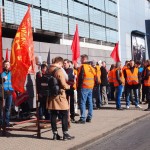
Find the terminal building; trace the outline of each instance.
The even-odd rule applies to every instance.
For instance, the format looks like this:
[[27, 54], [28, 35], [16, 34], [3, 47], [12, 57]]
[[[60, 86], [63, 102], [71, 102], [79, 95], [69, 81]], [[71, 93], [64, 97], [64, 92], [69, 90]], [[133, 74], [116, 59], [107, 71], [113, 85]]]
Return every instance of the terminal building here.
[[[106, 61], [108, 70], [110, 66], [114, 62], [110, 55], [116, 43], [119, 41], [119, 51], [121, 60], [123, 63], [127, 60], [133, 59], [143, 61], [149, 58], [150, 52], [150, 0], [0, 0], [0, 6], [2, 9], [2, 22], [3, 30], [2, 28], [3, 44], [3, 56], [5, 56], [5, 52], [8, 47], [9, 51], [9, 56], [10, 54], [12, 41], [16, 33], [17, 29], [23, 18], [27, 10], [29, 4], [30, 4], [31, 10], [33, 33], [35, 56], [40, 56], [42, 59], [42, 61], [46, 61], [48, 56], [48, 52], [50, 52], [50, 57], [51, 59], [57, 56], [61, 56], [64, 58], [72, 59], [72, 55], [71, 46], [72, 41], [75, 30], [76, 24], [78, 24], [80, 40], [80, 48], [81, 54], [87, 54], [90, 60], [98, 61], [99, 60]], [[30, 89], [34, 83], [32, 76], [28, 76], [27, 80], [30, 82], [27, 85], [28, 90], [33, 92], [29, 95], [34, 97], [33, 90]], [[31, 85], [31, 80], [33, 82]]]

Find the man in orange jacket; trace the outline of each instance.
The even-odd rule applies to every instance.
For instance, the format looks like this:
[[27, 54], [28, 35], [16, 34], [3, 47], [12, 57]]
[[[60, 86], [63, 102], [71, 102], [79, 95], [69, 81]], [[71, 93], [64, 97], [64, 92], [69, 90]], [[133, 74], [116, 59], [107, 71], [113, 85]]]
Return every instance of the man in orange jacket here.
[[117, 62], [116, 64], [116, 68], [114, 69], [113, 76], [113, 80], [114, 86], [116, 90], [116, 109], [118, 110], [122, 110], [121, 105], [121, 97], [123, 89], [123, 87], [125, 83], [124, 75], [123, 74], [122, 69], [121, 62]]
[[148, 104], [148, 108], [144, 110], [146, 111], [150, 111], [150, 60], [146, 60], [145, 63], [146, 69], [144, 71], [144, 75], [143, 79], [144, 83], [143, 83], [145, 87], [146, 92], [146, 96]]
[[133, 60], [130, 60], [130, 68], [127, 68], [124, 73], [125, 80], [126, 84], [126, 91], [127, 89], [126, 94], [127, 94], [126, 97], [126, 108], [129, 109], [130, 105], [130, 97], [131, 91], [133, 88], [133, 91], [135, 99], [135, 107], [137, 108], [141, 108], [141, 106], [139, 104], [138, 95], [139, 79], [139, 73], [138, 68], [137, 68], [134, 66], [135, 64]]
[[[81, 62], [82, 64], [80, 68], [79, 67], [78, 82], [78, 90], [80, 97], [79, 95], [80, 109], [81, 115], [80, 120], [77, 121], [77, 123], [85, 124], [85, 122], [91, 122], [92, 117], [93, 113], [93, 109], [92, 94], [93, 88], [95, 83], [94, 82], [94, 78], [96, 74], [94, 68], [89, 64], [88, 63], [88, 56], [86, 55], [82, 55], [81, 58]], [[86, 110], [86, 102], [88, 102], [88, 112], [87, 117], [85, 116]]]

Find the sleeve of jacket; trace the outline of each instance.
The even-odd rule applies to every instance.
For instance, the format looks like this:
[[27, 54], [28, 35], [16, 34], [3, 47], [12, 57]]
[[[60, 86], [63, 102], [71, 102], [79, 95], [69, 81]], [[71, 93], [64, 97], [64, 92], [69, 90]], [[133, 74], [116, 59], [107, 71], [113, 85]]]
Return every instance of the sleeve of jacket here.
[[84, 77], [84, 69], [82, 65], [78, 76], [78, 89], [80, 89], [82, 85]]
[[40, 91], [40, 75], [38, 71], [36, 74], [36, 86], [37, 92], [39, 95]]
[[62, 70], [60, 68], [56, 73], [56, 77], [59, 81], [62, 88], [62, 89], [66, 90], [71, 88], [70, 87], [66, 82], [65, 75], [64, 75]]
[[122, 83], [121, 79], [120, 78], [120, 72], [121, 74], [120, 70], [116, 70], [116, 78], [119, 83], [120, 86]]
[[148, 80], [148, 79], [150, 75], [150, 72], [147, 68], [146, 71], [146, 75], [144, 76], [144, 80]]

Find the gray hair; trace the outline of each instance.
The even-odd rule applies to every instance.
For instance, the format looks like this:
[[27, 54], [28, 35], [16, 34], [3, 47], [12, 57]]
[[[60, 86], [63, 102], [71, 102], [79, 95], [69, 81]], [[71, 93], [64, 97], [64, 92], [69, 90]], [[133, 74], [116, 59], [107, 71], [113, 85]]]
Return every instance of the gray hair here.
[[117, 62], [116, 64], [116, 68], [120, 67], [121, 66], [121, 62]]

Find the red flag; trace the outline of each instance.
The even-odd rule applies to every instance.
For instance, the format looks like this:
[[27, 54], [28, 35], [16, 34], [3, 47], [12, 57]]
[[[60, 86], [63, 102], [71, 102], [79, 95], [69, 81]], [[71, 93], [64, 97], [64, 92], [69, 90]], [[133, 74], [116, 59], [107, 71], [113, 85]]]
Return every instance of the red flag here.
[[80, 56], [80, 49], [79, 36], [78, 29], [78, 25], [76, 25], [76, 29], [72, 43], [71, 47], [72, 51], [72, 60], [75, 64], [77, 61], [77, 60]]
[[32, 33], [31, 22], [30, 7], [29, 7], [27, 12], [24, 17], [18, 29], [12, 45], [11, 55], [10, 59], [11, 67], [12, 78], [11, 76], [12, 83], [12, 87], [13, 87], [15, 91], [24, 92], [25, 92], [24, 87], [25, 82], [27, 73], [28, 73], [29, 68], [32, 64], [33, 60], [31, 59], [33, 55], [33, 37]]
[[116, 44], [111, 54], [110, 55], [114, 60], [115, 62], [119, 62], [120, 61], [119, 54], [119, 49], [118, 48], [119, 42], [117, 43]]
[[0, 74], [3, 70], [3, 65], [2, 67], [3, 62], [2, 57], [3, 57], [2, 48], [2, 28], [1, 15], [1, 8], [0, 10]]
[[6, 49], [6, 53], [5, 60], [9, 61], [7, 60], [9, 60], [8, 57], [8, 48]]

